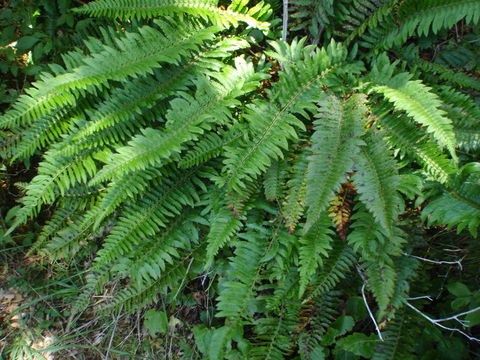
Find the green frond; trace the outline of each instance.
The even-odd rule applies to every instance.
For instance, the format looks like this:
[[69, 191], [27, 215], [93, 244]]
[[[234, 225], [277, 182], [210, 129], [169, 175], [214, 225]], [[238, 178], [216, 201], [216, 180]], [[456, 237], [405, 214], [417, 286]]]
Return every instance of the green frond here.
[[434, 179], [442, 183], [446, 183], [451, 175], [457, 170], [452, 160], [448, 158], [435, 142], [430, 140], [426, 137], [424, 132], [420, 131], [416, 126], [408, 121], [402, 114], [396, 113], [391, 113], [389, 107], [385, 112], [385, 107], [375, 107], [375, 113], [380, 115], [380, 121], [381, 127], [385, 129], [388, 140], [394, 145], [400, 149], [405, 156], [416, 159]]
[[265, 195], [266, 199], [271, 201], [278, 200], [281, 196], [283, 188], [282, 186], [284, 181], [286, 177], [287, 167], [287, 161], [274, 161], [265, 174], [263, 182]]
[[151, 73], [153, 68], [158, 68], [165, 64], [175, 64], [183, 57], [193, 51], [198, 51], [199, 46], [206, 40], [211, 40], [216, 32], [220, 30], [217, 26], [205, 28], [198, 25], [184, 25], [182, 29], [173, 25], [173, 21], [156, 22], [161, 31], [149, 26], [140, 27], [137, 32], [128, 33], [117, 41], [116, 48], [106, 47], [101, 51], [93, 54], [85, 59], [83, 64], [69, 72], [34, 83], [34, 87], [27, 90], [6, 114], [0, 118], [0, 128], [7, 128], [32, 122], [37, 118], [51, 113], [56, 108], [64, 106], [73, 106], [77, 100], [85, 91], [90, 92], [105, 85], [109, 81], [120, 81], [132, 76], [138, 76]]
[[252, 310], [257, 302], [256, 297], [256, 289], [255, 285], [259, 282], [261, 278], [259, 273], [262, 266], [261, 260], [265, 255], [267, 249], [270, 231], [268, 228], [257, 226], [252, 224], [248, 232], [239, 234], [244, 240], [239, 241], [236, 245], [234, 256], [231, 258], [226, 280], [219, 285], [219, 292], [216, 317], [226, 317], [230, 322], [235, 323], [243, 319], [253, 320], [253, 315]]
[[430, 62], [418, 59], [414, 62], [414, 66], [419, 68], [427, 75], [435, 75], [436, 79], [447, 81], [453, 85], [465, 88], [469, 88], [477, 90], [480, 90], [480, 80], [461, 72], [457, 69], [454, 70], [446, 65], [440, 64], [434, 62]]
[[397, 274], [395, 270], [391, 265], [384, 263], [378, 263], [374, 261], [370, 261], [364, 264], [368, 280], [367, 283], [368, 288], [373, 294], [378, 305], [380, 313], [383, 313], [388, 307], [394, 294]]
[[205, 186], [199, 177], [199, 170], [195, 168], [188, 171], [174, 173], [167, 177], [159, 178], [157, 184], [152, 185], [151, 189], [122, 212], [116, 224], [106, 238], [102, 248], [98, 252], [94, 267], [98, 267], [122, 256], [129, 252], [146, 238], [153, 236], [167, 226], [170, 218], [179, 215], [184, 207], [193, 207], [199, 200], [197, 189]]
[[432, 201], [423, 209], [422, 216], [424, 219], [428, 219], [428, 223], [431, 225], [438, 224], [448, 224], [449, 228], [456, 226], [458, 233], [464, 229], [467, 228], [473, 236], [477, 236], [477, 230], [480, 225], [480, 203], [473, 202], [466, 198], [455, 192], [446, 193], [437, 198]]
[[306, 289], [316, 272], [318, 268], [323, 266], [323, 259], [329, 257], [329, 252], [332, 248], [331, 246], [333, 231], [329, 228], [333, 225], [327, 213], [324, 213], [314, 225], [310, 227], [308, 231], [303, 234], [299, 241], [299, 272], [300, 276], [299, 287], [299, 297], [302, 297]]
[[172, 161], [172, 156], [181, 152], [184, 148], [186, 142], [196, 140], [204, 131], [209, 130], [213, 121], [220, 125], [229, 123], [232, 116], [230, 108], [239, 104], [237, 98], [255, 89], [264, 76], [254, 71], [252, 64], [238, 58], [236, 63], [237, 69], [226, 67], [223, 73], [218, 75], [218, 81], [209, 81], [201, 76], [196, 83], [195, 97], [186, 92], [178, 93], [178, 97], [171, 101], [171, 108], [166, 115], [166, 124], [164, 130], [148, 128], [142, 130], [142, 134], [134, 137], [127, 146], [117, 149], [117, 153], [113, 154], [106, 165], [95, 177], [91, 183], [95, 184], [110, 179], [115, 178], [136, 170], [141, 170], [167, 162]]
[[431, 91], [431, 89], [417, 80], [410, 80], [399, 86], [385, 85], [373, 86], [372, 91], [380, 93], [387, 99], [394, 104], [395, 109], [404, 111], [416, 122], [426, 127], [427, 131], [432, 134], [439, 144], [446, 147], [454, 159], [456, 159], [456, 154], [455, 150], [456, 142], [451, 120], [447, 118], [445, 112], [441, 109], [443, 105], [438, 96]]
[[128, 138], [142, 126], [153, 123], [162, 118], [165, 109], [161, 101], [173, 95], [177, 90], [185, 90], [195, 76], [217, 72], [225, 66], [218, 59], [230, 56], [232, 52], [249, 45], [239, 38], [233, 37], [221, 40], [211, 45], [204, 47], [194, 59], [188, 58], [178, 66], [166, 67], [159, 71], [155, 71], [154, 76], [140, 77], [127, 82], [123, 87], [113, 89], [104, 101], [95, 108], [88, 111], [89, 119], [87, 123], [79, 125], [78, 128], [64, 144], [62, 154], [67, 155], [77, 152], [82, 148], [115, 143]]
[[385, 329], [382, 333], [384, 341], [379, 343], [375, 348], [375, 352], [371, 360], [385, 360], [404, 359], [408, 358], [403, 354], [402, 348], [412, 344], [405, 344], [405, 340], [401, 338], [403, 331], [409, 331], [406, 322], [406, 315], [401, 314], [392, 321], [389, 321]]
[[59, 139], [62, 135], [66, 133], [77, 120], [77, 116], [69, 114], [64, 109], [59, 109], [53, 113], [42, 117], [37, 120], [28, 129], [20, 128], [15, 130], [15, 135], [19, 138], [9, 151], [11, 155], [11, 161], [13, 162], [18, 159], [26, 159], [32, 156], [37, 151], [54, 142]]
[[109, 312], [120, 309], [127, 313], [133, 313], [158, 300], [159, 296], [170, 291], [174, 294], [181, 289], [182, 284], [186, 282], [182, 280], [193, 276], [188, 272], [192, 268], [199, 267], [194, 263], [197, 259], [201, 259], [205, 250], [204, 243], [200, 243], [191, 250], [187, 252], [182, 253], [180, 259], [166, 269], [158, 279], [139, 284], [132, 282], [125, 288], [117, 292], [111, 302], [106, 303], [99, 306], [99, 310], [103, 312]]
[[307, 294], [306, 299], [308, 300], [325, 295], [330, 291], [343, 279], [348, 275], [355, 261], [355, 258], [352, 249], [347, 244], [342, 241], [337, 240], [332, 245], [332, 249], [329, 253], [329, 257], [325, 261], [320, 270], [316, 274], [311, 286], [307, 287]]
[[387, 233], [384, 227], [377, 223], [371, 212], [367, 211], [364, 204], [358, 203], [355, 207], [356, 213], [351, 217], [352, 223], [350, 226], [351, 232], [346, 239], [355, 252], [361, 255], [362, 259], [369, 261], [389, 262], [391, 264], [391, 257], [400, 256], [402, 253], [402, 247], [405, 241], [403, 237], [403, 233], [398, 227], [393, 227], [391, 235]]
[[30, 254], [37, 251], [41, 253], [46, 243], [59, 231], [65, 227], [69, 223], [73, 221], [78, 221], [79, 217], [76, 207], [69, 202], [63, 207], [57, 208], [53, 214], [44, 226], [42, 226], [42, 229], [35, 242], [29, 251]]
[[333, 0], [291, 0], [291, 12], [290, 16], [292, 23], [292, 31], [308, 30], [315, 43], [318, 43], [325, 28], [330, 22], [329, 18], [333, 13]]
[[[300, 359], [303, 360], [312, 360], [323, 359], [325, 358], [324, 347], [321, 343], [332, 324], [338, 316], [339, 291], [330, 291], [329, 292], [316, 297], [307, 302], [303, 302], [303, 308], [311, 313], [308, 326], [308, 329], [303, 330], [299, 335], [297, 342], [299, 347]], [[300, 321], [305, 319], [299, 318]]]
[[363, 133], [363, 128], [366, 118], [365, 96], [357, 94], [344, 101], [332, 95], [325, 97], [320, 103], [319, 111], [314, 122], [315, 131], [311, 138], [312, 144], [307, 177], [307, 191], [306, 195], [307, 215], [306, 229], [308, 230], [318, 219], [329, 203], [341, 183], [345, 181], [347, 172], [351, 171], [360, 147], [364, 142], [359, 138]]
[[160, 278], [164, 272], [180, 258], [182, 252], [190, 250], [198, 244], [199, 240], [199, 232], [195, 223], [191, 220], [195, 220], [193, 216], [181, 214], [180, 216], [174, 219], [167, 225], [162, 234], [147, 238], [128, 256], [130, 260], [120, 264], [120, 272], [126, 274], [136, 283], [147, 283]]
[[385, 34], [381, 45], [386, 47], [403, 44], [411, 35], [425, 36], [431, 33], [436, 34], [441, 30], [450, 28], [462, 19], [467, 24], [475, 25], [480, 20], [480, 1], [476, 0], [434, 0], [424, 1], [408, 0], [401, 3], [397, 11], [396, 16], [399, 21], [399, 25], [395, 27]]
[[261, 3], [255, 8], [249, 9], [240, 5], [245, 2], [236, 1], [226, 9], [218, 8], [218, 0], [96, 0], [76, 9], [77, 12], [94, 16], [104, 16], [112, 18], [129, 19], [137, 19], [154, 18], [164, 16], [169, 16], [180, 13], [185, 13], [210, 19], [219, 25], [227, 27], [230, 25], [237, 26], [239, 22], [244, 22], [251, 27], [258, 28], [264, 30], [268, 29], [268, 23], [257, 20], [256, 17], [262, 18], [265, 14], [270, 12], [268, 5]]
[[86, 284], [83, 286], [81, 294], [78, 297], [74, 302], [72, 306], [72, 313], [75, 314], [79, 313], [86, 309], [90, 303], [92, 299], [92, 295], [94, 295], [97, 291], [101, 291], [103, 286], [110, 280], [111, 276], [110, 270], [111, 268], [110, 264], [108, 264], [94, 272], [88, 273], [86, 277]]
[[290, 178], [286, 184], [286, 193], [285, 200], [282, 207], [282, 214], [285, 219], [286, 227], [290, 232], [294, 232], [297, 225], [304, 212], [305, 208], [306, 189], [308, 169], [310, 150], [309, 148], [304, 148], [297, 156], [292, 167], [292, 173]]
[[55, 236], [45, 245], [43, 253], [52, 259], [72, 259], [85, 245], [87, 240], [91, 239], [92, 235], [92, 227], [95, 220], [95, 212], [90, 210], [81, 217], [82, 218], [74, 219], [77, 221], [70, 222], [63, 228], [55, 233]]
[[413, 281], [417, 275], [417, 271], [419, 267], [419, 261], [414, 258], [406, 256], [402, 256], [397, 258], [395, 264], [395, 268], [397, 275], [394, 291], [390, 302], [393, 308], [393, 310], [389, 312], [389, 317], [391, 317], [394, 310], [399, 309], [403, 307], [405, 303], [408, 299], [410, 290], [410, 285]]
[[206, 267], [210, 266], [219, 250], [228, 244], [229, 242], [242, 227], [242, 220], [239, 216], [235, 216], [232, 210], [222, 207], [213, 213], [207, 240], [207, 251], [205, 259], [205, 265]]
[[388, 236], [393, 236], [393, 227], [400, 213], [403, 209], [403, 202], [397, 190], [400, 180], [394, 159], [381, 135], [376, 135], [369, 133], [365, 140], [366, 146], [362, 147], [355, 166], [356, 171], [353, 176], [353, 180], [359, 194], [359, 198], [373, 215], [376, 221], [385, 229]]
[[168, 172], [153, 168], [140, 171], [138, 171], [133, 174], [129, 175], [109, 184], [106, 188], [102, 197], [92, 209], [95, 213], [95, 221], [92, 227], [97, 228], [102, 221], [108, 216], [114, 212], [119, 205], [129, 199], [134, 199], [137, 195], [145, 192], [149, 187], [154, 186], [156, 181], [163, 176], [169, 176]]
[[363, 35], [367, 29], [374, 28], [386, 18], [391, 12], [398, 0], [361, 0], [359, 1], [353, 1], [345, 20], [343, 20], [344, 25], [342, 31], [349, 36], [344, 40], [349, 45], [354, 39]]
[[368, 288], [372, 291], [379, 306], [380, 312], [384, 312], [391, 303], [391, 300], [394, 295], [397, 277], [397, 273], [394, 264], [393, 257], [397, 257], [403, 255], [402, 248], [405, 241], [403, 233], [400, 229], [394, 227], [391, 233], [387, 234], [384, 227], [375, 222], [373, 215], [365, 209], [363, 204], [358, 204], [355, 209], [356, 213], [352, 216], [351, 233], [348, 235], [347, 240], [354, 250], [361, 255], [362, 264], [366, 272]]
[[456, 128], [455, 132], [457, 140], [457, 145], [459, 148], [468, 152], [478, 151], [480, 148], [480, 129], [472, 129], [468, 128], [464, 129], [460, 128]]
[[286, 64], [285, 70], [279, 74], [280, 79], [268, 92], [269, 100], [258, 100], [249, 105], [244, 117], [247, 121], [249, 135], [240, 146], [226, 148], [225, 176], [219, 180], [220, 185], [226, 185], [229, 190], [237, 191], [245, 186], [244, 182], [254, 179], [267, 170], [273, 160], [284, 158], [284, 151], [289, 148], [289, 141], [298, 139], [297, 130], [304, 130], [305, 126], [299, 117], [309, 118], [311, 113], [315, 111], [314, 104], [322, 98], [323, 91], [322, 86], [335, 86], [335, 77], [347, 73], [355, 73], [360, 70], [359, 63], [346, 65], [342, 64], [347, 55], [345, 49], [340, 45], [333, 42], [327, 47], [310, 53], [303, 53], [303, 61], [292, 64]]
[[31, 217], [37, 215], [43, 204], [53, 204], [59, 195], [64, 195], [66, 191], [75, 184], [84, 184], [96, 171], [96, 164], [89, 151], [72, 158], [65, 158], [57, 157], [54, 151], [49, 153], [45, 154], [44, 160], [38, 165], [38, 173], [27, 186], [25, 196], [20, 199], [22, 207], [16, 214], [16, 220], [9, 230], [9, 232], [13, 231], [17, 226], [24, 223]]
[[291, 334], [295, 331], [297, 306], [288, 306], [289, 304], [280, 309], [278, 316], [268, 316], [257, 319], [254, 326], [253, 330], [255, 334], [254, 339], [249, 356], [250, 360], [284, 360], [292, 346], [290, 339]]
[[240, 132], [233, 130], [226, 131], [219, 128], [218, 132], [214, 131], [207, 134], [196, 142], [191, 148], [185, 152], [185, 156], [182, 157], [179, 163], [179, 167], [184, 168], [188, 168], [193, 166], [197, 166], [205, 162], [222, 154], [223, 148], [237, 141], [241, 136]]

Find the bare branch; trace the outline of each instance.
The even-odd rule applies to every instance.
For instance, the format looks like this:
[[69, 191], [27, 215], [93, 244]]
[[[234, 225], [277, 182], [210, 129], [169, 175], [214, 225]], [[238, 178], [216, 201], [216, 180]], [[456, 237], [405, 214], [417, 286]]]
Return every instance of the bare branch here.
[[463, 266], [462, 266], [461, 262], [464, 258], [463, 256], [460, 260], [452, 261], [441, 261], [433, 260], [417, 256], [405, 253], [404, 254], [404, 255], [410, 257], [415, 258], [422, 261], [431, 263], [436, 264], [443, 264], [454, 265], [458, 265], [461, 271], [463, 270]]
[[433, 300], [430, 296], [420, 296], [416, 297], [408, 298], [408, 300], [412, 300], [427, 299], [430, 301], [434, 301]]
[[288, 13], [289, 1], [287, 0], [283, 0], [283, 17], [282, 36], [282, 40], [285, 41], [287, 40], [288, 22]]
[[443, 325], [441, 322], [449, 320], [456, 320], [464, 326], [465, 322], [466, 321], [458, 319], [458, 317], [464, 315], [480, 310], [480, 307], [446, 318], [434, 319], [425, 314], [421, 311], [409, 303], [407, 301], [406, 303], [407, 306], [419, 314], [433, 324], [443, 329], [451, 331], [460, 333], [461, 334], [470, 340], [480, 342], [480, 339], [469, 335], [458, 328], [454, 328]]
[[374, 325], [379, 338], [382, 341], [384, 341], [381, 331], [371, 310], [368, 304], [368, 302], [365, 294], [365, 290], [367, 282], [367, 280], [359, 267], [357, 265], [357, 270], [359, 274], [363, 281], [363, 284], [361, 290], [363, 300], [368, 313]]

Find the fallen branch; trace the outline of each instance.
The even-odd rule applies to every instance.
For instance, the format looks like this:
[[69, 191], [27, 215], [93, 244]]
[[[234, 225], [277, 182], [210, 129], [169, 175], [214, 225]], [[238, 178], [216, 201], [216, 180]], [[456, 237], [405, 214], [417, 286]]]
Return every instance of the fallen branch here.
[[466, 321], [458, 318], [458, 317], [472, 313], [480, 310], [480, 307], [457, 314], [446, 318], [434, 319], [425, 314], [421, 311], [409, 303], [407, 301], [406, 304], [407, 306], [419, 314], [433, 324], [443, 329], [451, 331], [460, 333], [461, 334], [470, 340], [480, 342], [480, 339], [469, 335], [463, 331], [457, 328], [450, 327], [440, 324], [445, 321], [451, 320], [455, 320], [464, 326], [466, 325]]
[[463, 270], [463, 266], [462, 266], [461, 262], [464, 258], [464, 257], [459, 260], [453, 261], [441, 261], [433, 260], [426, 258], [421, 257], [405, 253], [404, 254], [404, 255], [410, 257], [415, 258], [422, 261], [431, 263], [435, 264], [439, 264], [458, 265], [461, 271]]

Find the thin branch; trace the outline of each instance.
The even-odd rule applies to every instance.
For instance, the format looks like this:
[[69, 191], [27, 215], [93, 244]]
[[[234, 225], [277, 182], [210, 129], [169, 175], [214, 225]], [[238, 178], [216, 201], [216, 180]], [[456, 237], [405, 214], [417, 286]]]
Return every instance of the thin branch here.
[[436, 264], [443, 264], [454, 265], [458, 265], [461, 271], [463, 271], [463, 267], [461, 263], [461, 260], [462, 262], [464, 258], [463, 256], [460, 260], [452, 261], [441, 261], [433, 260], [417, 256], [405, 253], [404, 254], [404, 255], [410, 257], [415, 258], [422, 261], [431, 263]]
[[463, 326], [465, 321], [458, 319], [458, 317], [464, 315], [480, 310], [480, 307], [446, 318], [434, 319], [425, 314], [421, 311], [409, 303], [407, 301], [406, 303], [407, 306], [419, 314], [433, 324], [443, 329], [448, 330], [453, 332], [457, 332], [461, 334], [470, 340], [480, 342], [480, 339], [469, 335], [458, 328], [454, 328], [443, 325], [441, 322], [449, 320], [455, 320], [459, 321]]
[[190, 270], [192, 264], [194, 260], [194, 258], [192, 257], [187, 268], [185, 275], [183, 278], [181, 283], [173, 299], [175, 300], [177, 297], [179, 293], [183, 287], [183, 286], [185, 282], [186, 277], [187, 277]]
[[363, 299], [368, 313], [371, 319], [374, 324], [377, 334], [381, 341], [384, 341], [381, 332], [373, 314], [368, 304], [365, 293], [366, 282], [364, 282], [361, 289]]
[[362, 272], [359, 266], [357, 264], [356, 268], [358, 273], [363, 281], [363, 284], [361, 290], [363, 300], [368, 313], [374, 325], [379, 338], [382, 341], [384, 341], [381, 331], [371, 310], [368, 304], [367, 298], [366, 297], [365, 290], [367, 282], [367, 280], [365, 276]]
[[287, 40], [288, 22], [288, 13], [289, 1], [287, 0], [283, 0], [283, 13], [282, 40], [285, 41]]
[[439, 322], [451, 320], [458, 320], [458, 316], [459, 317], [472, 313], [473, 313], [480, 310], [480, 307], [478, 307], [473, 309], [454, 315], [450, 317], [438, 319], [437, 319], [434, 321]]
[[408, 300], [412, 300], [427, 299], [430, 301], [434, 301], [433, 300], [430, 296], [420, 296], [416, 297], [408, 298]]

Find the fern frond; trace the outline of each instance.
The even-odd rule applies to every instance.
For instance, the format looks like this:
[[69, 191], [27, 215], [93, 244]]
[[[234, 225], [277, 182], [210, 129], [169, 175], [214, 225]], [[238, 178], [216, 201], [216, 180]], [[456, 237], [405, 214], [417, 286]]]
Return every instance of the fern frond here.
[[459, 232], [466, 228], [468, 229], [473, 236], [477, 236], [477, 230], [480, 225], [480, 203], [474, 202], [465, 197], [455, 192], [449, 192], [451, 193], [446, 193], [433, 200], [423, 209], [422, 216], [424, 219], [428, 219], [428, 223], [431, 225], [438, 224], [447, 224], [449, 228], [457, 226], [457, 231]]
[[425, 36], [432, 32], [434, 35], [443, 29], [448, 29], [461, 20], [468, 24], [477, 24], [480, 18], [480, 2], [477, 0], [434, 0], [424, 1], [408, 0], [401, 3], [397, 11], [396, 16], [400, 22], [399, 26], [392, 29], [384, 35], [382, 45], [388, 47], [395, 45], [399, 45], [405, 42], [407, 38], [415, 34], [421, 36]]
[[218, 298], [216, 317], [225, 317], [234, 323], [244, 319], [252, 320], [253, 314], [251, 310], [256, 301], [256, 289], [255, 285], [261, 279], [260, 274], [260, 270], [262, 266], [261, 260], [265, 255], [268, 244], [268, 237], [270, 233], [268, 228], [257, 226], [252, 224], [248, 232], [241, 234], [243, 241], [239, 241], [234, 252], [235, 255], [231, 259], [226, 281], [220, 285], [220, 290]]
[[159, 236], [155, 236], [147, 238], [128, 256], [131, 260], [125, 263], [121, 263], [121, 272], [127, 274], [135, 283], [147, 283], [155, 280], [161, 277], [163, 272], [177, 260], [182, 252], [190, 250], [199, 242], [199, 235], [198, 230], [193, 221], [194, 217], [182, 214], [166, 226], [163, 233]]
[[388, 262], [392, 265], [391, 258], [402, 254], [402, 247], [405, 241], [403, 237], [403, 233], [399, 228], [394, 227], [392, 233], [388, 235], [384, 227], [376, 222], [374, 216], [366, 209], [364, 204], [358, 203], [354, 209], [357, 212], [351, 217], [352, 223], [350, 226], [352, 232], [348, 235], [347, 240], [355, 252], [359, 253], [364, 260], [371, 261]]
[[355, 261], [355, 258], [352, 249], [347, 244], [342, 241], [337, 240], [332, 244], [332, 248], [327, 259], [320, 270], [316, 274], [311, 286], [307, 290], [307, 295], [306, 300], [310, 300], [316, 297], [319, 297], [326, 294], [331, 290], [343, 279], [348, 275]]
[[16, 220], [9, 230], [9, 232], [13, 231], [17, 226], [26, 222], [31, 217], [37, 215], [43, 204], [53, 204], [58, 195], [64, 195], [67, 190], [75, 184], [79, 184], [86, 183], [87, 179], [93, 175], [96, 171], [96, 166], [90, 150], [73, 158], [59, 158], [55, 156], [55, 152], [47, 153], [43, 161], [38, 165], [38, 173], [26, 188], [26, 195], [19, 200], [23, 206], [16, 214]]
[[64, 109], [60, 109], [50, 114], [42, 117], [33, 123], [32, 126], [26, 129], [22, 128], [15, 130], [15, 135], [19, 136], [19, 140], [15, 143], [9, 151], [11, 155], [11, 163], [18, 159], [26, 159], [30, 157], [38, 150], [42, 149], [48, 144], [52, 143], [59, 139], [61, 135], [65, 134], [78, 119], [79, 115], [68, 114]]
[[393, 157], [383, 139], [380, 135], [374, 135], [371, 133], [365, 138], [366, 146], [360, 150], [356, 166], [356, 171], [353, 177], [354, 184], [358, 190], [360, 200], [364, 203], [368, 210], [373, 214], [375, 219], [386, 231], [389, 236], [393, 235], [393, 227], [400, 213], [403, 209], [403, 201], [397, 191], [397, 187], [400, 181]]
[[302, 297], [307, 286], [310, 282], [317, 269], [323, 265], [323, 258], [327, 258], [331, 249], [332, 235], [335, 233], [329, 228], [332, 226], [332, 222], [325, 212], [314, 225], [303, 235], [299, 241], [299, 272], [300, 276], [299, 287], [299, 297]]
[[329, 16], [333, 15], [333, 0], [291, 0], [291, 12], [290, 17], [293, 21], [292, 31], [297, 31], [307, 29], [313, 39], [314, 43], [318, 43], [321, 35], [327, 25], [330, 23]]
[[320, 102], [319, 112], [314, 123], [315, 131], [311, 138], [312, 144], [307, 177], [307, 192], [306, 196], [307, 214], [306, 229], [313, 225], [325, 209], [340, 185], [346, 179], [346, 173], [352, 169], [356, 156], [363, 142], [360, 138], [362, 134], [367, 110], [365, 106], [365, 97], [361, 95], [352, 95], [348, 100], [342, 101], [334, 96], [328, 96]]
[[170, 175], [165, 171], [164, 171], [153, 168], [136, 172], [127, 177], [124, 177], [114, 182], [110, 183], [105, 190], [104, 194], [98, 202], [92, 209], [95, 214], [95, 219], [93, 227], [97, 228], [101, 222], [117, 208], [120, 204], [129, 199], [134, 199], [137, 195], [142, 193], [150, 187], [155, 185], [155, 181], [161, 177]]
[[104, 16], [112, 18], [129, 19], [139, 19], [152, 18], [164, 16], [170, 16], [179, 13], [185, 13], [197, 16], [208, 18], [220, 25], [227, 27], [230, 25], [237, 26], [239, 22], [245, 22], [251, 27], [267, 30], [269, 24], [256, 19], [255, 15], [262, 17], [262, 15], [269, 11], [269, 7], [262, 4], [255, 9], [245, 9], [241, 6], [235, 6], [235, 2], [226, 9], [217, 8], [218, 0], [110, 0], [96, 0], [76, 9], [77, 12], [94, 16]]
[[282, 185], [285, 179], [286, 175], [286, 171], [287, 165], [286, 161], [274, 161], [265, 174], [263, 182], [265, 192], [265, 196], [267, 200], [277, 200], [281, 197], [282, 189]]
[[225, 246], [240, 229], [242, 225], [241, 217], [233, 215], [233, 211], [222, 206], [218, 211], [214, 213], [207, 238], [207, 251], [205, 261], [206, 267], [210, 266], [215, 256], [221, 248]]
[[204, 188], [204, 184], [199, 178], [198, 169], [195, 168], [188, 171], [174, 173], [170, 176], [159, 179], [158, 183], [149, 191], [123, 211], [115, 226], [105, 240], [103, 247], [98, 253], [95, 263], [95, 267], [108, 263], [132, 250], [136, 245], [141, 243], [143, 239], [154, 235], [167, 225], [168, 219], [178, 215], [184, 207], [188, 206], [192, 207], [199, 199], [197, 191], [197, 188]]
[[117, 153], [110, 158], [109, 162], [95, 177], [92, 182], [93, 184], [124, 175], [132, 171], [145, 169], [152, 166], [157, 166], [163, 163], [171, 161], [171, 157], [183, 150], [187, 141], [196, 140], [205, 130], [209, 130], [213, 121], [219, 124], [227, 124], [231, 117], [230, 108], [239, 103], [236, 98], [255, 89], [264, 75], [255, 73], [252, 64], [238, 58], [237, 69], [226, 68], [224, 73], [218, 76], [218, 82], [209, 82], [206, 78], [201, 78], [196, 82], [197, 87], [195, 97], [185, 92], [179, 93], [177, 98], [171, 101], [171, 108], [166, 117], [165, 130], [147, 128], [142, 131], [142, 135], [138, 135], [131, 140], [128, 146], [117, 149]]
[[345, 20], [342, 31], [348, 34], [345, 40], [346, 44], [350, 44], [355, 38], [363, 35], [367, 29], [374, 28], [386, 18], [391, 12], [398, 0], [368, 0], [364, 1], [353, 1]]
[[338, 315], [339, 292], [335, 291], [329, 291], [329, 292], [303, 302], [302, 310], [299, 315], [299, 323], [297, 326], [297, 331], [299, 335], [297, 342], [299, 347], [299, 351], [302, 360], [315, 360], [324, 358], [324, 348], [321, 343], [328, 330]]
[[[303, 54], [303, 61], [286, 66], [284, 71], [279, 74], [280, 79], [268, 93], [270, 100], [258, 100], [253, 102], [244, 116], [249, 125], [249, 136], [241, 146], [227, 148], [227, 158], [225, 162], [225, 176], [219, 180], [220, 185], [226, 185], [229, 190], [237, 191], [245, 186], [244, 182], [254, 179], [267, 170], [273, 160], [285, 157], [283, 153], [289, 146], [289, 141], [298, 139], [297, 129], [301, 130], [305, 128], [299, 116], [309, 117], [309, 113], [315, 110], [314, 103], [320, 100], [323, 93], [322, 86], [334, 86], [334, 77], [347, 73], [355, 73], [360, 70], [359, 64], [342, 65], [347, 55], [345, 49], [340, 45], [333, 42], [328, 47], [318, 51]], [[298, 51], [303, 52], [302, 47]]]
[[287, 189], [285, 190], [286, 194], [282, 209], [282, 214], [285, 219], [286, 226], [289, 231], [293, 233], [298, 223], [304, 212], [305, 207], [306, 189], [308, 167], [310, 152], [310, 148], [304, 148], [297, 156], [293, 165], [291, 178], [289, 180], [286, 185]]
[[193, 166], [197, 166], [210, 159], [217, 157], [223, 152], [223, 148], [236, 141], [241, 138], [241, 133], [234, 130], [226, 131], [219, 128], [218, 132], [211, 132], [207, 134], [195, 143], [192, 148], [186, 151], [184, 156], [181, 159], [179, 163], [179, 167], [184, 168], [188, 168]]
[[436, 142], [430, 141], [423, 132], [418, 129], [415, 125], [410, 123], [402, 114], [396, 113], [391, 113], [389, 109], [385, 112], [383, 107], [375, 107], [375, 113], [380, 115], [380, 122], [382, 127], [386, 130], [389, 141], [399, 148], [406, 156], [415, 158], [423, 165], [425, 169], [433, 178], [442, 183], [447, 182], [451, 174], [455, 173], [456, 167], [452, 160], [448, 159], [439, 147]]
[[390, 360], [406, 358], [403, 354], [400, 353], [401, 347], [405, 347], [405, 342], [402, 338], [402, 331], [409, 330], [404, 326], [407, 326], [406, 321], [406, 314], [402, 314], [392, 321], [388, 322], [386, 329], [382, 333], [384, 341], [375, 346], [375, 352], [371, 360]]
[[254, 342], [248, 356], [253, 360], [284, 360], [292, 346], [290, 339], [291, 333], [295, 330], [296, 320], [296, 311], [298, 306], [291, 306], [287, 303], [279, 312], [279, 316], [268, 316], [257, 319], [253, 329], [255, 333]]
[[403, 307], [408, 298], [411, 285], [413, 281], [417, 274], [416, 272], [419, 266], [419, 261], [414, 258], [406, 256], [402, 256], [397, 258], [395, 264], [395, 268], [397, 275], [394, 291], [390, 302], [393, 308], [393, 311], [390, 310], [389, 317], [391, 317], [394, 310], [399, 309]]
[[480, 149], [480, 129], [473, 129], [465, 128], [467, 129], [457, 128], [455, 132], [457, 140], [457, 145], [459, 148], [468, 152], [476, 151]]
[[380, 263], [376, 261], [369, 261], [364, 264], [368, 279], [367, 283], [368, 287], [373, 294], [379, 307], [379, 310], [382, 314], [390, 304], [395, 291], [395, 287], [397, 275], [394, 267], [386, 263]]
[[446, 147], [454, 159], [456, 159], [455, 145], [456, 145], [455, 135], [451, 121], [447, 118], [445, 113], [441, 108], [443, 104], [436, 94], [433, 93], [430, 88], [426, 86], [417, 80], [410, 80], [400, 86], [393, 87], [386, 85], [374, 86], [371, 90], [383, 94], [389, 101], [393, 103], [396, 109], [405, 111], [414, 121], [426, 127], [427, 131], [432, 134], [439, 144]]
[[157, 301], [161, 294], [166, 294], [168, 290], [174, 292], [181, 290], [182, 279], [192, 276], [188, 270], [195, 267], [197, 265], [192, 265], [197, 259], [201, 259], [205, 250], [204, 243], [200, 243], [191, 250], [181, 254], [181, 258], [165, 270], [158, 279], [146, 283], [136, 284], [134, 281], [125, 288], [116, 293], [115, 296], [111, 302], [99, 306], [99, 310], [103, 312], [116, 310], [120, 308], [127, 313], [131, 313], [141, 309], [144, 307]]
[[453, 69], [445, 65], [439, 64], [434, 62], [430, 62], [418, 59], [414, 62], [414, 66], [417, 67], [427, 74], [435, 74], [438, 79], [445, 81], [447, 81], [453, 85], [471, 89], [480, 90], [480, 80], [470, 76], [462, 72], [457, 69], [453, 70]]
[[197, 25], [185, 25], [180, 29], [171, 22], [156, 23], [161, 29], [161, 31], [149, 26], [140, 27], [137, 32], [128, 33], [116, 43], [117, 48], [105, 47], [102, 51], [93, 54], [84, 60], [84, 64], [69, 72], [34, 83], [34, 87], [28, 89], [7, 113], [0, 118], [0, 128], [7, 128], [33, 122], [37, 118], [51, 113], [55, 108], [74, 105], [78, 97], [85, 92], [94, 92], [96, 88], [102, 87], [109, 81], [117, 81], [124, 80], [131, 76], [137, 76], [149, 73], [152, 69], [160, 67], [164, 64], [174, 64], [187, 54], [197, 50], [204, 41], [211, 40], [214, 34], [221, 29], [217, 27], [204, 28]]

